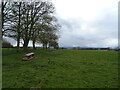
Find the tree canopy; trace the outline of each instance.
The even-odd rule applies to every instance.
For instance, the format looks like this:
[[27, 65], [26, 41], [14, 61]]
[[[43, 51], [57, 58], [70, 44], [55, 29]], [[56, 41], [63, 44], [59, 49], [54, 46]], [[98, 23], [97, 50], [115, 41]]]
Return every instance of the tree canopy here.
[[33, 42], [33, 48], [35, 48], [35, 43], [38, 42], [47, 48], [51, 46], [49, 45], [53, 46], [52, 42], [56, 42], [57, 44], [58, 36], [56, 34], [57, 31], [59, 30], [60, 26], [57, 21], [57, 18], [54, 16], [55, 8], [51, 2], [47, 0], [41, 0], [38, 2], [31, 1], [29, 2], [2, 2], [2, 17], [3, 15], [2, 22], [2, 36], [5, 36], [13, 38], [17, 41], [17, 52], [19, 49], [21, 39], [23, 42], [23, 48], [26, 49], [27, 49], [30, 40], [31, 41]]

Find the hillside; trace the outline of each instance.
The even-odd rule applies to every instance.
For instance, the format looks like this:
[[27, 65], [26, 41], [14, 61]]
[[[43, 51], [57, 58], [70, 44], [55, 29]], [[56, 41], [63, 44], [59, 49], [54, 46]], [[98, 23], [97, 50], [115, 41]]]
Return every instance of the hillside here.
[[51, 88], [99, 88], [114, 88], [118, 87], [118, 70], [117, 52], [113, 51], [101, 51], [93, 50], [95, 51], [89, 50], [46, 50], [38, 49], [33, 51], [32, 49], [27, 52], [35, 52], [36, 57], [38, 58], [30, 61], [23, 61], [21, 60], [25, 53], [26, 52], [22, 52], [22, 50], [18, 53], [16, 53], [14, 49], [3, 49], [3, 88], [28, 88], [32, 87]]

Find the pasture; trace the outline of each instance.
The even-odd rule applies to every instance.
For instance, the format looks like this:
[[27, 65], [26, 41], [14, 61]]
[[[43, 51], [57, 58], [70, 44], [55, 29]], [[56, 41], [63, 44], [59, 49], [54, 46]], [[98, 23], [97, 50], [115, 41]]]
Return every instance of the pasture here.
[[[33, 50], [31, 49], [27, 52], [23, 52], [22, 50], [18, 53], [16, 53], [15, 49], [3, 49], [2, 52], [3, 53], [2, 60], [2, 74], [3, 80], [2, 82], [3, 88], [28, 88], [32, 87], [45, 88], [117, 88], [118, 86], [118, 52], [114, 51], [105, 51], [99, 50], [101, 51], [93, 50], [45, 50], [41, 49]], [[24, 55], [29, 52], [34, 52], [37, 57], [36, 59], [28, 61], [23, 61], [21, 60]]]

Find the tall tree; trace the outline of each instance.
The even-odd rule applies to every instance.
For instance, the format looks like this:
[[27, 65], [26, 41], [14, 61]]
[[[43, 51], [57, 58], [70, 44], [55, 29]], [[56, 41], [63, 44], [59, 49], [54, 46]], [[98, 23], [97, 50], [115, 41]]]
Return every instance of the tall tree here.
[[[54, 8], [51, 2], [47, 1], [42, 1], [42, 0], [39, 2], [14, 2], [7, 7], [11, 7], [10, 9], [11, 11], [8, 17], [9, 17], [9, 22], [7, 22], [8, 27], [9, 26], [8, 30], [6, 35], [10, 37], [15, 38], [17, 41], [17, 52], [19, 49], [20, 40], [23, 40], [23, 48], [26, 49], [27, 49], [30, 39], [31, 40], [33, 41], [33, 46], [35, 49], [35, 43], [40, 35], [45, 36], [45, 38], [46, 38], [47, 38], [47, 43], [48, 43], [48, 39], [47, 36], [46, 35], [50, 33], [54, 33], [55, 35], [54, 31], [57, 30], [56, 26], [53, 21], [55, 20], [52, 15], [54, 11]], [[11, 24], [8, 25], [8, 23], [9, 23]], [[43, 39], [45, 40], [46, 40], [46, 39]]]
[[[41, 19], [42, 16], [43, 18], [44, 14], [48, 14], [53, 13], [54, 9], [55, 8], [51, 5], [53, 4], [47, 1], [43, 1], [39, 2], [32, 2], [28, 5], [29, 7], [30, 12], [28, 12], [27, 16], [28, 14], [28, 22], [29, 24], [28, 27], [24, 30], [28, 32], [25, 32], [25, 34], [23, 33], [25, 35], [25, 39], [23, 47], [27, 48], [29, 41], [29, 40], [33, 40], [33, 43], [35, 43], [36, 29], [34, 28], [36, 24], [36, 23], [40, 23]], [[29, 16], [30, 14], [30, 18]], [[27, 29], [29, 30], [26, 30]], [[35, 37], [32, 37], [33, 36]]]
[[[1, 16], [2, 20], [2, 38], [4, 34], [5, 36], [5, 32], [6, 33], [8, 29], [7, 29], [9, 25], [9, 17], [8, 17], [11, 12], [11, 7], [10, 2], [4, 1], [2, 1], [2, 6], [1, 10], [2, 18]], [[6, 23], [7, 23], [7, 24], [6, 25]]]
[[[41, 5], [42, 7], [41, 8], [42, 13], [39, 14], [39, 15], [36, 15], [35, 20], [36, 20], [36, 23], [34, 24], [35, 25], [35, 28], [32, 28], [34, 30], [32, 31], [32, 36], [31, 39], [33, 43], [33, 48], [35, 48], [35, 43], [37, 38], [38, 38], [39, 35], [42, 35], [40, 33], [41, 32], [41, 26], [42, 26], [43, 22], [48, 22], [48, 19], [49, 19], [49, 24], [53, 20], [50, 16], [54, 12], [54, 7], [52, 6], [52, 3], [49, 2], [43, 2], [43, 3], [41, 3]], [[46, 17], [45, 19], [45, 16], [49, 16], [49, 18]], [[42, 5], [43, 5], [43, 6]], [[34, 27], [34, 26], [33, 26]]]
[[21, 2], [19, 2], [18, 8], [19, 6], [18, 13], [19, 11], [18, 18], [18, 29], [17, 33], [18, 31], [17, 42], [17, 53], [19, 51], [20, 39], [20, 35], [21, 37], [20, 33], [21, 25], [20, 27], [21, 23]]
[[11, 5], [12, 9], [11, 7], [11, 12], [8, 17], [9, 17], [9, 22], [11, 23], [8, 30], [11, 30], [9, 31], [8, 31], [8, 35], [7, 36], [15, 38], [17, 42], [17, 53], [19, 50], [20, 44], [21, 30], [22, 32], [21, 27], [21, 22], [22, 10], [23, 6], [21, 5], [25, 3], [22, 2], [12, 2]]
[[[42, 47], [48, 49], [46, 48], [50, 47], [51, 43], [53, 42], [57, 42], [58, 38], [57, 34], [56, 36], [56, 31], [58, 28], [58, 26], [54, 27], [56, 26], [50, 25], [52, 26], [48, 25], [43, 24], [43, 25], [40, 26], [41, 30], [40, 28], [41, 32], [40, 30], [38, 37], [39, 35], [38, 39], [38, 43], [40, 43], [44, 46]], [[53, 45], [53, 44], [52, 43], [52, 45]]]

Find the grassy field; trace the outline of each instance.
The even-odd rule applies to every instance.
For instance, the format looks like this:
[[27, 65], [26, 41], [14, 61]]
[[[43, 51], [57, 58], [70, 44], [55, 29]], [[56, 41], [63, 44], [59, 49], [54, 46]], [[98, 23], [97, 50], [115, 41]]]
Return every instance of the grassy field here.
[[26, 52], [21, 51], [17, 54], [14, 49], [3, 49], [3, 58], [2, 56], [3, 64], [3, 88], [28, 88], [32, 87], [49, 88], [117, 88], [118, 86], [118, 62], [117, 55], [118, 55], [116, 51], [106, 51], [86, 50], [44, 50], [40, 49], [36, 50], [31, 50], [28, 52], [35, 52], [35, 54], [38, 58], [34, 60], [28, 61], [23, 61], [21, 60], [25, 53]]

